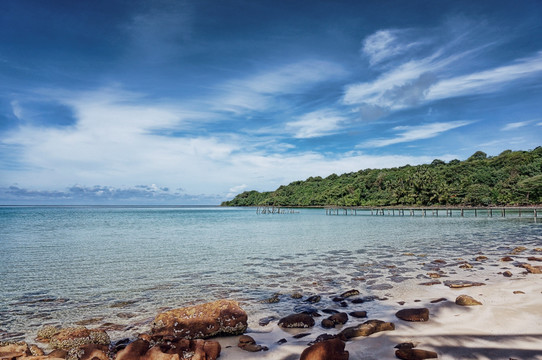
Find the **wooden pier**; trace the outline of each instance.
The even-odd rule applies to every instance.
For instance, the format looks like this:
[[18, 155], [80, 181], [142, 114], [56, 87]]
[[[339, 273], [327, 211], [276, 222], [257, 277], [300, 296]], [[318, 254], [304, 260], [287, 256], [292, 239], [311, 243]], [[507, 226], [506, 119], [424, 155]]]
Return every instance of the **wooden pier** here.
[[393, 207], [351, 207], [329, 206], [325, 208], [326, 215], [359, 215], [382, 216], [417, 216], [426, 217], [430, 216], [437, 217], [452, 217], [454, 216], [463, 217], [467, 216], [480, 217], [484, 216], [489, 217], [505, 217], [507, 216], [537, 218], [542, 209], [542, 207], [496, 207], [454, 208], [412, 207], [403, 208]]
[[286, 207], [270, 206], [259, 206], [257, 207], [256, 208], [256, 213], [259, 214], [290, 214], [299, 213], [299, 211], [297, 211], [293, 208]]

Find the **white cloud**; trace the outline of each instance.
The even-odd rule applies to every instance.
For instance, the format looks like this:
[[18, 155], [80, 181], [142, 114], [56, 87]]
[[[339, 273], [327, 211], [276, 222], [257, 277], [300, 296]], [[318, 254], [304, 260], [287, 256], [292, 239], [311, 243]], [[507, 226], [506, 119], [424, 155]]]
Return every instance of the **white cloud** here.
[[442, 80], [431, 87], [427, 93], [426, 100], [429, 101], [446, 98], [466, 95], [497, 92], [507, 85], [515, 81], [530, 78], [540, 72], [542, 72], [542, 50], [534, 56], [527, 58], [517, 60], [514, 64], [502, 66], [487, 70]]
[[360, 147], [382, 147], [399, 143], [416, 141], [436, 137], [444, 132], [473, 123], [469, 121], [455, 121], [453, 122], [444, 122], [434, 123], [416, 126], [398, 126], [392, 129], [399, 133], [396, 137], [388, 139], [377, 139], [368, 141], [360, 145]]
[[391, 59], [406, 52], [421, 44], [417, 41], [411, 42], [405, 38], [410, 37], [412, 31], [406, 30], [384, 29], [386, 30], [380, 30], [369, 36], [363, 41], [362, 53], [368, 57], [371, 66], [374, 66]]
[[278, 104], [280, 95], [298, 94], [319, 83], [336, 79], [345, 75], [345, 70], [337, 64], [329, 62], [312, 60], [305, 60], [256, 74], [243, 79], [237, 79], [229, 81], [219, 86], [220, 95], [212, 99], [213, 109], [220, 111], [230, 111], [236, 113], [242, 113], [248, 111], [264, 110]]
[[524, 121], [520, 122], [514, 122], [506, 124], [501, 130], [502, 131], [507, 131], [517, 129], [528, 125], [532, 122], [530, 121]]
[[14, 100], [12, 102], [11, 100], [11, 105], [13, 114], [17, 119], [22, 120], [23, 116], [23, 111], [18, 101]]
[[234, 186], [230, 188], [228, 193], [226, 196], [227, 198], [231, 198], [240, 193], [247, 188], [247, 184], [244, 184], [240, 185]]
[[286, 123], [286, 130], [293, 132], [295, 138], [310, 138], [328, 135], [335, 133], [340, 129], [346, 120], [347, 119], [335, 111], [330, 109], [324, 109], [302, 115], [298, 120]]

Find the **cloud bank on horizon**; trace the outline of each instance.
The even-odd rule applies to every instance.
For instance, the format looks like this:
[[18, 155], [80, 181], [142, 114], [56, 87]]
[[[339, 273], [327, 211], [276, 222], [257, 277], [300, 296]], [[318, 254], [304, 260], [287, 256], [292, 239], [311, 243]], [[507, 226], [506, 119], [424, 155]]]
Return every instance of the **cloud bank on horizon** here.
[[272, 190], [282, 184], [312, 176], [325, 176], [364, 169], [428, 163], [437, 158], [444, 160], [464, 159], [479, 150], [495, 155], [507, 149], [532, 149], [541, 145], [542, 133], [542, 5], [539, 1], [505, 2], [444, 1], [391, 2], [315, 1], [308, 2], [266, 1], [110, 1], [76, 2], [23, 0], [1, 4], [0, 18], [0, 204], [124, 204], [217, 204], [244, 190]]

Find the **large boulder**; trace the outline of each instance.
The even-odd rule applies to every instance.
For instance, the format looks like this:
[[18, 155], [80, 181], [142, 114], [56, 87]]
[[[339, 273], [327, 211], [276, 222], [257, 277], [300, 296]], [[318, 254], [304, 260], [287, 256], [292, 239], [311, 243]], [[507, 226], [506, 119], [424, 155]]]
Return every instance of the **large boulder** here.
[[94, 344], [99, 345], [105, 345], [109, 346], [110, 342], [110, 338], [106, 332], [102, 330], [92, 329], [88, 329], [84, 327], [77, 327], [73, 328], [64, 328], [60, 330], [50, 338], [49, 343], [53, 349], [64, 349], [68, 350], [74, 348], [78, 348], [84, 345]]
[[152, 325], [152, 336], [154, 340], [166, 337], [193, 339], [202, 339], [220, 335], [239, 335], [245, 332], [247, 328], [247, 314], [241, 308], [236, 301], [228, 300], [218, 300], [218, 301], [167, 311], [157, 315]]
[[344, 350], [346, 344], [341, 340], [337, 338], [333, 339], [319, 342], [307, 348], [303, 351], [301, 355], [300, 360], [327, 360], [331, 359], [336, 360], [349, 360], [349, 352]]

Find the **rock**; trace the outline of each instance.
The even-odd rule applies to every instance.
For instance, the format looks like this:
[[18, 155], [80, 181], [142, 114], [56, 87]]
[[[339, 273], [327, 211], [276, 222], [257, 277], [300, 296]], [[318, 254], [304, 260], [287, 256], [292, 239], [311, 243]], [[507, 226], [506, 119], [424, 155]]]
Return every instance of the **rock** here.
[[531, 256], [526, 259], [529, 261], [538, 261], [538, 262], [542, 261], [542, 258], [541, 257], [537, 257]]
[[437, 280], [433, 280], [428, 282], [419, 283], [419, 285], [428, 286], [436, 285], [441, 284], [441, 281]]
[[67, 328], [61, 329], [54, 335], [50, 339], [49, 345], [54, 349], [63, 349], [67, 350], [85, 345], [93, 344], [110, 346], [110, 338], [106, 332], [102, 330], [90, 329], [83, 327], [78, 327], [76, 328]]
[[138, 359], [142, 356], [146, 354], [150, 347], [150, 343], [145, 340], [139, 339], [129, 344], [122, 350], [117, 353], [116, 360], [129, 360]]
[[303, 297], [301, 293], [297, 292], [293, 292], [295, 293], [292, 293], [291, 298], [296, 299], [301, 299]]
[[417, 322], [429, 321], [429, 309], [427, 308], [412, 308], [410, 309], [403, 309], [399, 311], [395, 314], [398, 318], [406, 321]]
[[344, 301], [344, 298], [342, 297], [336, 297], [332, 298], [332, 301], [335, 302], [339, 302]]
[[534, 248], [533, 251], [536, 252], [542, 252], [542, 248]]
[[327, 329], [335, 327], [336, 324], [331, 320], [327, 318], [323, 320], [322, 319], [321, 325], [322, 327]]
[[403, 342], [405, 343], [401, 343], [395, 346], [394, 348], [401, 349], [411, 349], [415, 347], [415, 345], [411, 342]]
[[365, 311], [352, 311], [354, 312], [350, 312], [349, 315], [356, 318], [363, 318], [367, 317], [367, 312]]
[[361, 293], [358, 290], [354, 289], [347, 291], [341, 294], [340, 297], [345, 298], [347, 298], [353, 296], [359, 295]]
[[300, 313], [302, 314], [293, 314], [285, 317], [279, 320], [278, 325], [284, 328], [306, 328], [314, 326], [315, 322], [311, 315]]
[[298, 339], [311, 335], [311, 333], [299, 333], [301, 334], [297, 334], [293, 336], [293, 338]]
[[342, 300], [339, 305], [344, 308], [344, 307], [348, 307], [348, 306], [347, 302], [343, 301]]
[[464, 263], [462, 264], [458, 267], [465, 269], [470, 269], [474, 267], [470, 264], [468, 263]]
[[319, 317], [320, 315], [315, 307], [308, 305], [298, 305], [294, 307], [294, 311], [297, 313], [302, 313], [310, 315], [314, 317]]
[[284, 338], [283, 338], [277, 341], [278, 346], [279, 345], [281, 345], [287, 342], [288, 341]]
[[482, 305], [482, 303], [467, 295], [461, 295], [456, 298], [455, 303], [458, 305], [465, 306], [469, 306]]
[[402, 306], [403, 305], [407, 302], [403, 301], [398, 301], [397, 303]]
[[489, 259], [485, 256], [482, 255], [477, 257], [476, 256], [475, 261], [483, 261]]
[[446, 264], [446, 261], [442, 259], [437, 259], [433, 261], [432, 262], [432, 263], [439, 264]]
[[317, 343], [305, 349], [301, 354], [300, 360], [349, 360], [349, 352], [344, 350], [345, 344], [341, 339], [336, 338]]
[[521, 264], [518, 266], [521, 267], [527, 270], [528, 273], [535, 274], [542, 274], [542, 266], [533, 266], [529, 264], [525, 263]]
[[513, 274], [509, 271], [504, 271], [503, 274], [503, 276], [508, 277], [512, 277]]
[[259, 325], [261, 326], [265, 326], [269, 324], [272, 321], [276, 319], [274, 316], [270, 316], [263, 318], [259, 320]]
[[34, 356], [44, 356], [45, 354], [43, 350], [37, 346], [35, 345], [29, 345], [29, 347], [30, 353]]
[[315, 340], [309, 343], [309, 345], [312, 345], [316, 343], [321, 342], [328, 340], [337, 338], [339, 336], [325, 333], [320, 335], [315, 339]]
[[221, 335], [240, 335], [247, 329], [247, 315], [245, 311], [241, 309], [236, 301], [228, 300], [219, 300], [214, 302], [167, 311], [157, 315], [153, 322], [151, 331], [153, 339], [159, 339], [163, 337], [171, 336], [175, 338], [184, 338], [188, 339], [205, 338]]
[[68, 353], [67, 359], [90, 360], [109, 360], [108, 353], [108, 345], [87, 344], [89, 345], [84, 345], [78, 348], [72, 348]]
[[427, 273], [427, 275], [431, 278], [439, 278], [442, 276], [438, 273]]
[[517, 290], [519, 291], [513, 291], [513, 294], [525, 294], [525, 292], [521, 291]]
[[476, 286], [482, 286], [486, 284], [479, 282], [475, 282], [463, 280], [446, 280], [448, 281], [444, 281], [444, 285], [451, 288], [460, 288]]
[[430, 303], [438, 303], [443, 301], [447, 301], [447, 299], [445, 298], [437, 298], [439, 299], [431, 300]]
[[262, 300], [261, 303], [270, 303], [268, 304], [274, 303], [278, 303], [280, 300], [279, 296], [281, 295], [277, 293], [275, 294], [273, 294], [273, 296], [269, 298]]
[[420, 360], [427, 359], [438, 358], [438, 354], [435, 352], [426, 350], [418, 349], [398, 349], [395, 353], [396, 357], [400, 359], [407, 360]]
[[514, 248], [511, 253], [514, 254], [519, 254], [524, 251], [528, 249], [527, 248], [523, 246], [519, 246], [515, 248]]
[[322, 312], [329, 314], [335, 314], [340, 312], [338, 310], [330, 309], [323, 309]]
[[20, 343], [11, 343], [3, 344], [0, 348], [0, 359], [4, 359], [9, 360], [24, 356], [28, 356], [32, 355], [27, 343], [22, 342]]
[[355, 337], [364, 336], [368, 336], [372, 334], [377, 332], [384, 331], [395, 330], [394, 324], [390, 322], [386, 322], [379, 320], [368, 320], [362, 324], [355, 326], [346, 328], [341, 331], [338, 335], [343, 339], [348, 340]]
[[37, 331], [37, 339], [35, 340], [42, 342], [49, 342], [50, 339], [60, 331], [60, 328], [52, 326], [44, 326], [44, 327]]
[[305, 300], [305, 302], [312, 303], [316, 303], [320, 302], [321, 298], [322, 297], [318, 295], [315, 295], [311, 296]]
[[124, 358], [127, 360], [176, 360], [180, 359], [205, 360], [215, 360], [220, 356], [221, 346], [217, 341], [211, 341], [199, 339], [193, 340], [176, 338], [170, 341], [166, 341], [151, 348], [144, 355], [139, 358]]
[[268, 349], [267, 347], [259, 345], [257, 345], [255, 341], [252, 337], [245, 335], [241, 335], [239, 339], [238, 347], [246, 351], [252, 352], [267, 351]]
[[348, 315], [345, 313], [337, 313], [330, 316], [322, 321], [322, 327], [327, 328], [332, 328], [336, 326], [334, 325], [341, 324], [345, 324], [348, 320]]
[[510, 256], [506, 256], [500, 259], [500, 261], [504, 262], [508, 262], [513, 261], [513, 257], [512, 259]]

